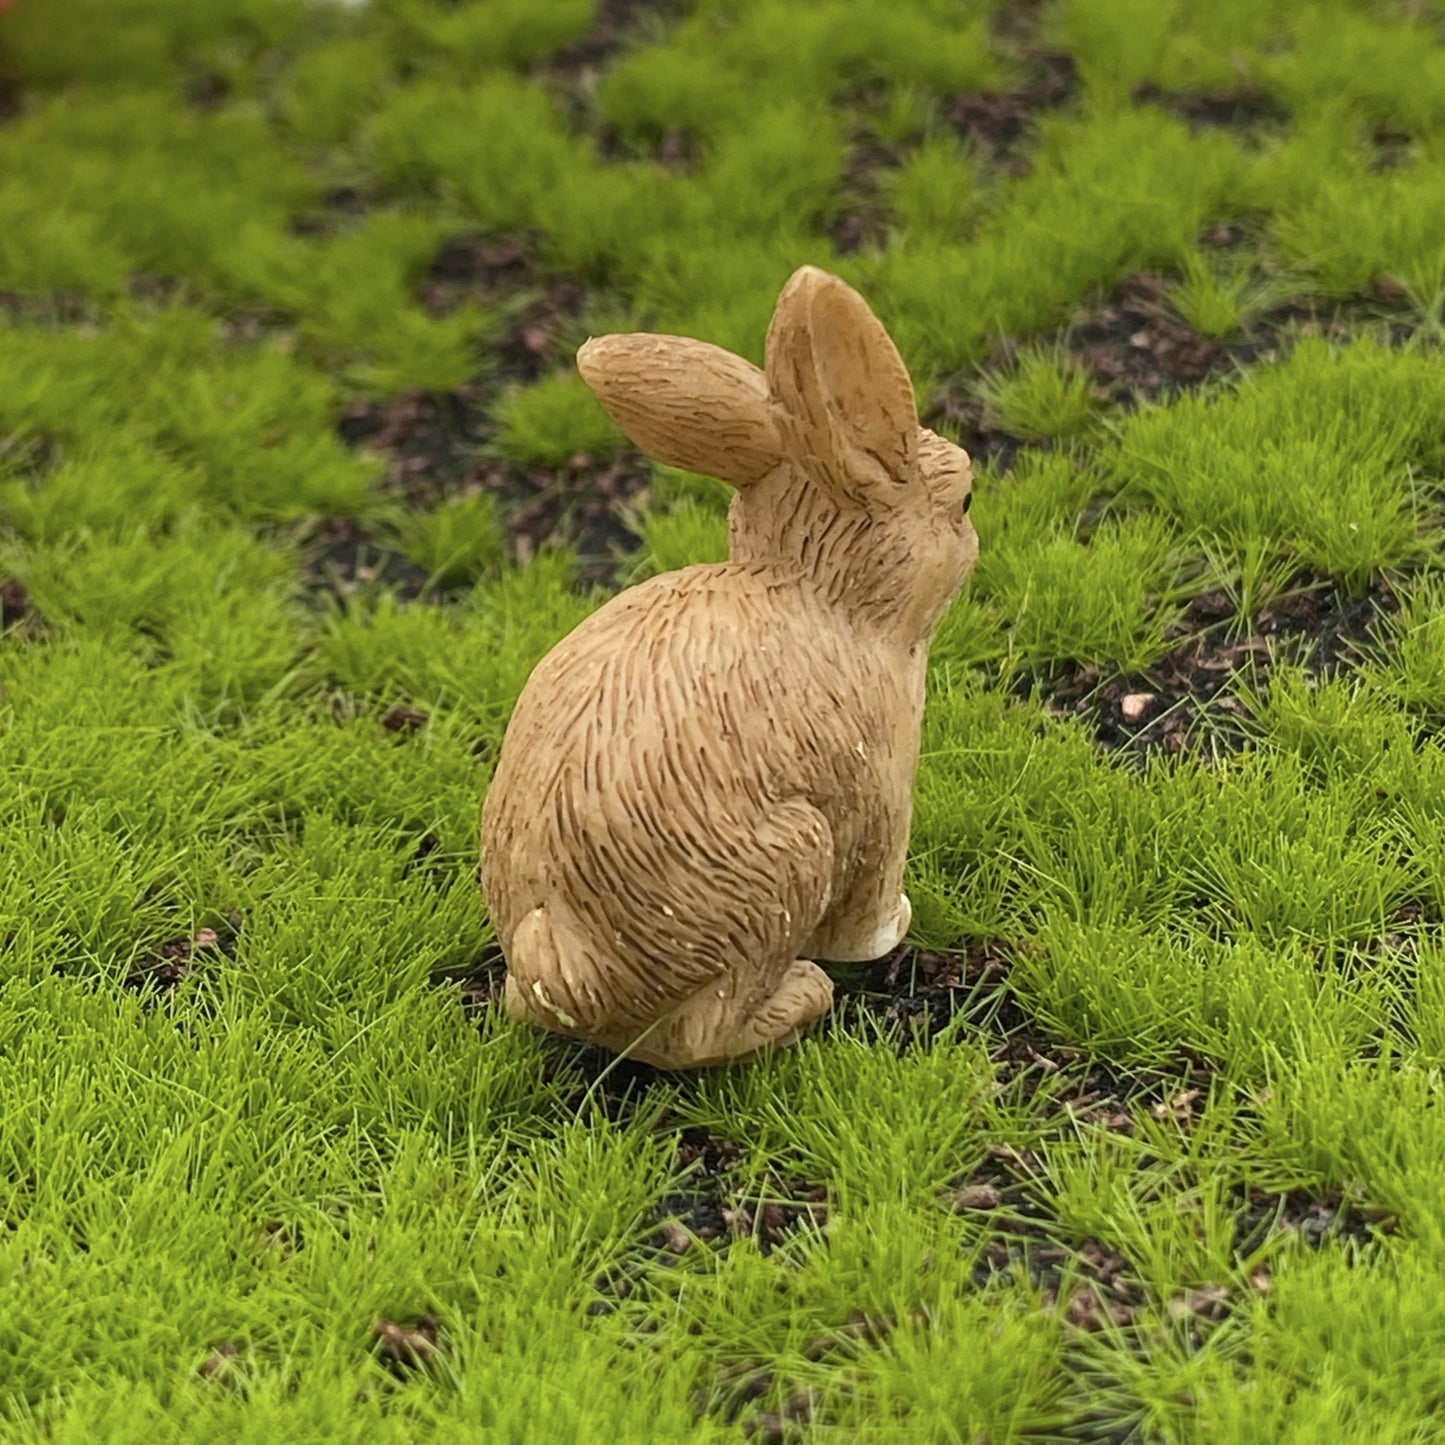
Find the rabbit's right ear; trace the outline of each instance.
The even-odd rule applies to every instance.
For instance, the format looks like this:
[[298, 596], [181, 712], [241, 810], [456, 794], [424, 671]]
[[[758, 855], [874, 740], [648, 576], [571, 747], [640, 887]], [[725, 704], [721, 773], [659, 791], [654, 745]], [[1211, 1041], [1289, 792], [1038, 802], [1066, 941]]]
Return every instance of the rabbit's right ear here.
[[809, 265], [796, 270], [779, 296], [766, 340], [766, 374], [773, 396], [783, 405], [795, 433], [800, 462], [811, 465], [832, 489], [863, 505], [897, 496], [918, 479], [919, 420], [912, 385], [903, 361], [884, 327], [859, 294], [839, 278]]
[[740, 357], [709, 343], [675, 336], [636, 333], [609, 335], [589, 340], [578, 350], [577, 363], [584, 380], [619, 427], [648, 455], [661, 462], [742, 485], [761, 480], [782, 461], [781, 441], [763, 372]]

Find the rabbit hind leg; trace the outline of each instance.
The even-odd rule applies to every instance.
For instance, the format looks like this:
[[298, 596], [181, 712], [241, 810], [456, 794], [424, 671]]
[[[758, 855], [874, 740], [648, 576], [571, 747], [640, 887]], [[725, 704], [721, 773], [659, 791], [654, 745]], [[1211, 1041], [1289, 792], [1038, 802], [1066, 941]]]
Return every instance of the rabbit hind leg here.
[[626, 1052], [632, 1057], [668, 1069], [691, 1069], [744, 1061], [793, 1043], [830, 1007], [833, 996], [832, 980], [815, 964], [805, 959], [794, 959], [771, 995], [749, 1008], [739, 1008], [737, 1000], [712, 987], [705, 987], [663, 1020], [660, 1027], [639, 1038]]
[[830, 1008], [833, 1000], [833, 980], [816, 964], [806, 959], [795, 959], [785, 974], [779, 988], [733, 1037], [730, 1061], [740, 1062], [765, 1052], [791, 1045]]
[[627, 1050], [632, 1057], [667, 1068], [695, 1068], [748, 1057], [772, 1047], [787, 1046], [829, 1008], [833, 983], [817, 965], [796, 955], [827, 910], [831, 888], [833, 853], [831, 830], [819, 810], [802, 800], [791, 800], [774, 809], [755, 839], [765, 856], [774, 895], [757, 901], [756, 934], [749, 942], [753, 957], [732, 973], [706, 982]]

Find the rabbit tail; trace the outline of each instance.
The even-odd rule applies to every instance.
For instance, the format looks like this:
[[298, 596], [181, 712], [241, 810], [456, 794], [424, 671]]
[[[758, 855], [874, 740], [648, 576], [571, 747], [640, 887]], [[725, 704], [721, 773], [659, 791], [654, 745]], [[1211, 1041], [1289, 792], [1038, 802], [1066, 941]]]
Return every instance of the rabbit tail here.
[[546, 907], [538, 907], [521, 919], [506, 951], [508, 971], [505, 988], [505, 1002], [509, 1016], [553, 1031], [586, 1036], [607, 1023], [613, 1010], [612, 991], [603, 986], [587, 945], [564, 929]]

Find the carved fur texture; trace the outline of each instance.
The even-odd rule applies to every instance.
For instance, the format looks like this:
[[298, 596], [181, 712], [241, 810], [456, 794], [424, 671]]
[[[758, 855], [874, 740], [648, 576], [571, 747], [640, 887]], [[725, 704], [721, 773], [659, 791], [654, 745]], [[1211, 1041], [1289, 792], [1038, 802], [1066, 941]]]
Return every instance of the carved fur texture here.
[[967, 455], [919, 425], [911, 384], [895, 346], [861, 297], [838, 278], [805, 266], [783, 288], [768, 332], [764, 370], [705, 342], [641, 333], [592, 339], [578, 352], [581, 374], [622, 429], [653, 458], [727, 480], [737, 488], [730, 514], [730, 561], [661, 575], [619, 594], [562, 640], [535, 668], [515, 708], [482, 813], [482, 885], [507, 963], [506, 1005], [511, 1016], [669, 1069], [734, 1061], [793, 1041], [830, 1006], [833, 985], [816, 962], [878, 958], [905, 935], [912, 912], [902, 890], [930, 638], [978, 553], [967, 510], [971, 481]]

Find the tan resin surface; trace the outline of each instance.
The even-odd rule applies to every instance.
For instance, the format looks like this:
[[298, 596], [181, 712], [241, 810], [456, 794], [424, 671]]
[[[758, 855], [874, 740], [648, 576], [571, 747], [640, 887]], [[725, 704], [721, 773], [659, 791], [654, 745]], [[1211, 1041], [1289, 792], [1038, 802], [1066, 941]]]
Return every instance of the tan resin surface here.
[[767, 336], [765, 370], [704, 342], [644, 333], [591, 339], [577, 356], [583, 377], [621, 428], [653, 458], [733, 483], [729, 562], [666, 573], [620, 593], [563, 639], [533, 670], [512, 717], [482, 813], [482, 885], [507, 964], [506, 1005], [511, 1016], [670, 1069], [718, 1063], [791, 1042], [829, 1007], [833, 985], [814, 961], [864, 960], [882, 956], [906, 934], [912, 910], [901, 890], [917, 761], [928, 642], [976, 557], [967, 455], [919, 425], [912, 388], [897, 350], [862, 298], [838, 278], [805, 266], [783, 288]]

